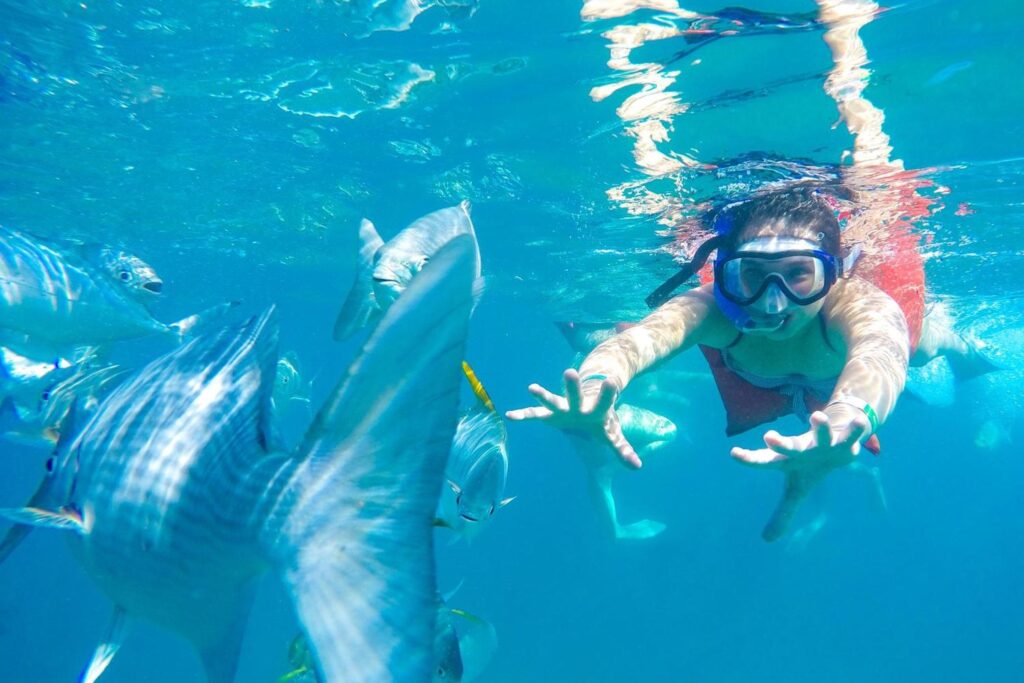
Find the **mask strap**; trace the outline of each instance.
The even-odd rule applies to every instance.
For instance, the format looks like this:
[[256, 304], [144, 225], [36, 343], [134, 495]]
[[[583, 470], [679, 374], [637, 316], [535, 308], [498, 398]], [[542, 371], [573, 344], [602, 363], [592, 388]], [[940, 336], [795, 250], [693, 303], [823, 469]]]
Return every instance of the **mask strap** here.
[[704, 242], [696, 251], [690, 262], [683, 264], [678, 272], [664, 282], [644, 299], [649, 308], [656, 308], [669, 299], [675, 290], [687, 281], [699, 270], [703, 267], [711, 253], [727, 240], [725, 236], [719, 235]]

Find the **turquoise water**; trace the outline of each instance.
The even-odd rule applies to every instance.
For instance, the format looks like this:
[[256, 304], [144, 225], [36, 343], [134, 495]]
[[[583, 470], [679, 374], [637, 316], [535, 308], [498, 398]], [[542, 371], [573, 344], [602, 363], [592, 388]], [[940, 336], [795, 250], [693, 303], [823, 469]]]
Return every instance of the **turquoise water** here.
[[[555, 384], [573, 354], [551, 322], [628, 320], [644, 313], [643, 297], [672, 272], [664, 213], [610, 198], [607, 190], [630, 184], [630, 199], [646, 190], [686, 214], [776, 177], [832, 172], [852, 143], [822, 85], [832, 63], [819, 28], [739, 27], [738, 34], [702, 44], [679, 37], [646, 41], [630, 58], [676, 74], [666, 88], [682, 106], [666, 117], [662, 155], [712, 165], [651, 176], [636, 165], [632, 124], [615, 113], [638, 86], [626, 86], [595, 102], [591, 92], [634, 75], [609, 68], [609, 30], [646, 23], [685, 29], [684, 19], [645, 8], [614, 19], [583, 21], [580, 2], [465, 1], [427, 9], [402, 32], [360, 18], [361, 2], [222, 1], [141, 3], [0, 2], [0, 224], [44, 237], [109, 242], [140, 255], [166, 282], [155, 316], [167, 322], [225, 300], [243, 300], [243, 314], [279, 304], [283, 349], [295, 349], [321, 401], [358, 349], [358, 341], [331, 343], [331, 326], [352, 278], [357, 221], [369, 216], [387, 238], [421, 214], [470, 199], [488, 287], [472, 323], [469, 358], [501, 409], [528, 405], [527, 383]], [[946, 309], [961, 331], [987, 341], [1004, 369], [924, 404], [904, 399], [884, 431], [885, 453], [878, 461], [887, 510], [865, 478], [839, 472], [808, 505], [800, 522], [814, 537], [764, 544], [759, 533], [779, 494], [779, 475], [739, 467], [727, 456], [730, 445], [757, 443], [758, 433], [726, 440], [720, 403], [707, 383], [686, 390], [689, 409], [673, 415], [685, 436], [615, 483], [622, 518], [662, 520], [669, 528], [651, 541], [617, 543], [608, 537], [586, 492], [583, 470], [560, 434], [534, 424], [510, 426], [510, 506], [470, 545], [437, 535], [441, 590], [463, 583], [451, 603], [491, 621], [501, 643], [483, 681], [1016, 681], [1024, 665], [1020, 494], [1024, 468], [1015, 448], [1024, 439], [1022, 238], [1024, 158], [1024, 85], [1016, 40], [1024, 15], [1017, 2], [907, 2], [882, 14], [861, 31], [872, 71], [865, 96], [884, 111], [894, 156], [932, 183], [921, 191], [944, 207], [915, 224], [924, 236], [930, 303]], [[6, 681], [73, 681], [106, 627], [110, 607], [55, 534], [38, 532], [0, 568], [0, 656]], [[272, 681], [288, 670], [286, 647], [297, 627], [284, 591], [267, 579], [250, 622], [238, 681]], [[200, 681], [200, 666], [183, 640], [140, 622], [103, 681]], [[0, 506], [21, 505], [37, 482], [46, 454], [9, 445]], [[122, 361], [142, 363], [167, 349], [153, 342], [134, 342], [116, 350]], [[775, 13], [814, 12], [812, 2], [763, 2], [755, 9]], [[673, 361], [676, 370], [704, 371], [692, 352]], [[720, 7], [703, 3], [686, 9], [713, 15]], [[291, 415], [290, 433], [301, 434], [303, 415]]]

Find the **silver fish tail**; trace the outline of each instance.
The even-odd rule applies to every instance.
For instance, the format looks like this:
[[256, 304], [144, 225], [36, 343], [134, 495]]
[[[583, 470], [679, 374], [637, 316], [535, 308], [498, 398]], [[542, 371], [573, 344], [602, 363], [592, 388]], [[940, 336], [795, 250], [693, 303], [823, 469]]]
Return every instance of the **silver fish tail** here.
[[456, 419], [460, 372], [477, 256], [475, 240], [467, 236], [452, 240], [398, 301], [369, 340], [363, 354], [315, 420], [294, 462], [276, 478], [280, 489], [267, 498], [265, 541], [296, 601], [297, 611], [327, 682], [430, 681], [436, 605], [433, 557], [433, 519]]

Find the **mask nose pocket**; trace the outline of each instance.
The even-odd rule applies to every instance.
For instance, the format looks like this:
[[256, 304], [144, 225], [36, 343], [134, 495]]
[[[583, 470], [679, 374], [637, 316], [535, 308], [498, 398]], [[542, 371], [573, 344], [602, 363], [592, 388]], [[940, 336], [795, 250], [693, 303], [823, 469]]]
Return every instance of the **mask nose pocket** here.
[[776, 314], [780, 313], [788, 307], [788, 299], [781, 290], [777, 282], [771, 282], [768, 286], [762, 298], [762, 308], [765, 313], [772, 314]]

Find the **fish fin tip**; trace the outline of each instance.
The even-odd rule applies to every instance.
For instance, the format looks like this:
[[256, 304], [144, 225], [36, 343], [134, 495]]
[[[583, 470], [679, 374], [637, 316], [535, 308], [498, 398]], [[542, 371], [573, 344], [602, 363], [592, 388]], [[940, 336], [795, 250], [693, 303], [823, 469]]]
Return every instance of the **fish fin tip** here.
[[116, 606], [105, 638], [97, 647], [79, 678], [79, 683], [95, 683], [108, 667], [119, 650], [124, 640], [127, 630], [127, 622], [125, 609]]

